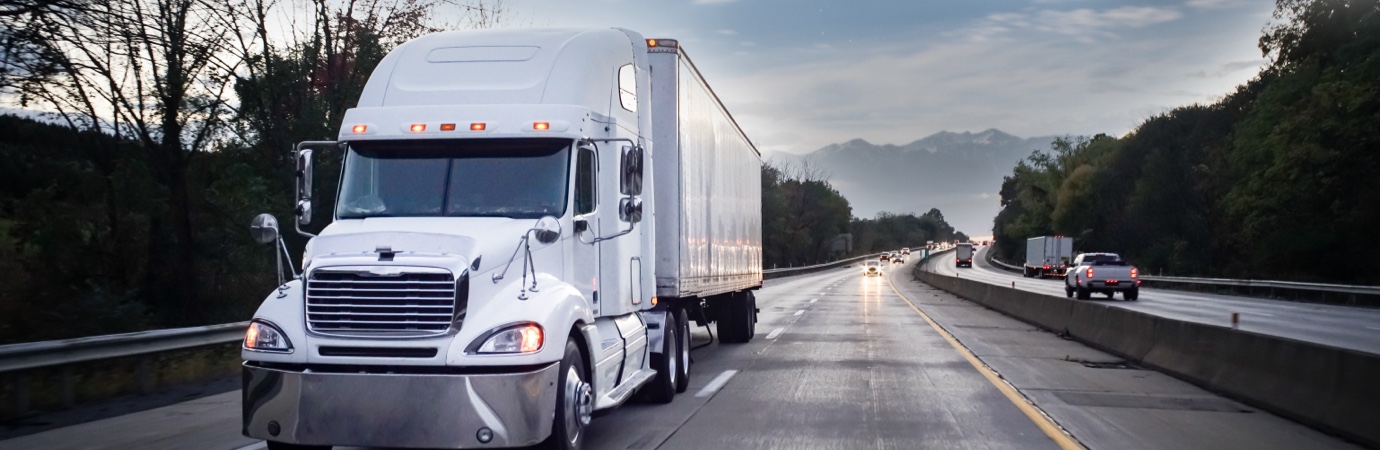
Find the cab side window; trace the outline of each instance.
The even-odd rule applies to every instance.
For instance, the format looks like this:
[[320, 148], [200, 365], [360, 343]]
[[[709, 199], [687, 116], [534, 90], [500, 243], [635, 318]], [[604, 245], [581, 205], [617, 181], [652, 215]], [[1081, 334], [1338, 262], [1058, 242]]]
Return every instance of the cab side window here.
[[637, 111], [637, 104], [636, 73], [633, 65], [629, 64], [620, 67], [618, 75], [618, 79], [620, 99], [621, 106], [632, 113]]
[[587, 148], [580, 148], [577, 154], [574, 198], [575, 206], [574, 215], [582, 215], [592, 213], [595, 209], [597, 202], [596, 179], [597, 167], [596, 152]]

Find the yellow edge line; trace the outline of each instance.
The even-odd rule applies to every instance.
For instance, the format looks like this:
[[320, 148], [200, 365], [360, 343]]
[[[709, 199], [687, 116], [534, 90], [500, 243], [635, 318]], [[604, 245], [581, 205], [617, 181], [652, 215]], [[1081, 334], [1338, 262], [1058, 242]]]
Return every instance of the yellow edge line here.
[[1039, 428], [1058, 445], [1064, 450], [1086, 450], [1086, 448], [1058, 425], [1046, 414], [999, 376], [993, 369], [988, 366], [906, 297], [894, 284], [889, 274], [887, 278], [888, 284], [907, 304], [954, 348], [965, 357], [968, 362], [981, 373]]

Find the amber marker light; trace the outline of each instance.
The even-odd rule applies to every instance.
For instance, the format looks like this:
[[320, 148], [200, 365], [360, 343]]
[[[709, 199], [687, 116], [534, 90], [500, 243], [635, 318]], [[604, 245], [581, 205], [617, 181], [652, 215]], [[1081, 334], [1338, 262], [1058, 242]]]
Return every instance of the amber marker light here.
[[452, 123], [444, 123], [440, 125], [440, 131], [454, 131], [456, 128], [456, 124]]
[[364, 133], [367, 131], [367, 127], [368, 126], [360, 124], [362, 125], [355, 125], [351, 128], [352, 133], [359, 134]]
[[533, 129], [536, 130], [549, 130], [550, 126], [548, 122], [535, 122], [533, 125]]
[[655, 47], [659, 44], [658, 43], [656, 39], [647, 39], [647, 46], [650, 47]]
[[486, 124], [484, 123], [471, 123], [470, 126], [470, 130], [473, 131], [482, 131], [486, 130]]
[[412, 124], [409, 129], [413, 132], [421, 132], [425, 131], [427, 125], [423, 124]]

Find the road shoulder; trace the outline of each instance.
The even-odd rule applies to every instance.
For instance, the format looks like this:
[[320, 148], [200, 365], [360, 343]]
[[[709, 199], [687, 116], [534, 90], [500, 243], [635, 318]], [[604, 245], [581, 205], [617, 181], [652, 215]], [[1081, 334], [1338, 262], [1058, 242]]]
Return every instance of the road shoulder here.
[[896, 288], [992, 369], [1088, 448], [1356, 448], [1342, 440], [1214, 394], [1164, 374], [1130, 364], [1125, 361], [967, 301], [901, 274], [892, 279]]

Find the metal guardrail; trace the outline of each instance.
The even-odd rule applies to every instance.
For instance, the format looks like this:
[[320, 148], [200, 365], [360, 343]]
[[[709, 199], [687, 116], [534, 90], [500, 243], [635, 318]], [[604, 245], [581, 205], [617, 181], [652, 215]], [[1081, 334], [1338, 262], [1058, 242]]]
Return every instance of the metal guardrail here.
[[790, 272], [797, 271], [802, 272], [826, 268], [879, 256], [882, 253], [876, 253], [865, 255], [814, 265], [789, 268], [782, 268], [766, 269], [762, 271], [764, 275]]
[[0, 372], [6, 372], [62, 365], [177, 350], [203, 346], [235, 342], [241, 340], [249, 321], [187, 328], [153, 330], [122, 334], [97, 336], [62, 340], [15, 344], [0, 346]]
[[[1296, 282], [1272, 280], [1261, 280], [1185, 277], [1142, 275], [1141, 280], [1153, 282], [1176, 283], [1216, 286], [1223, 286], [1253, 288], [1288, 289], [1293, 290], [1319, 292], [1327, 292], [1362, 295], [1380, 295], [1380, 286], [1354, 285]], [[996, 265], [1015, 271], [1023, 270], [1023, 267], [1006, 263], [991, 257], [989, 252], [988, 261]]]
[[[0, 346], [0, 373], [88, 362], [99, 360], [172, 351], [211, 345], [232, 343], [242, 339], [249, 321], [234, 323], [185, 328], [152, 330], [140, 332], [6, 345]], [[809, 266], [763, 270], [764, 274], [785, 274], [793, 272], [803, 273], [858, 261], [881, 255], [877, 253]]]

